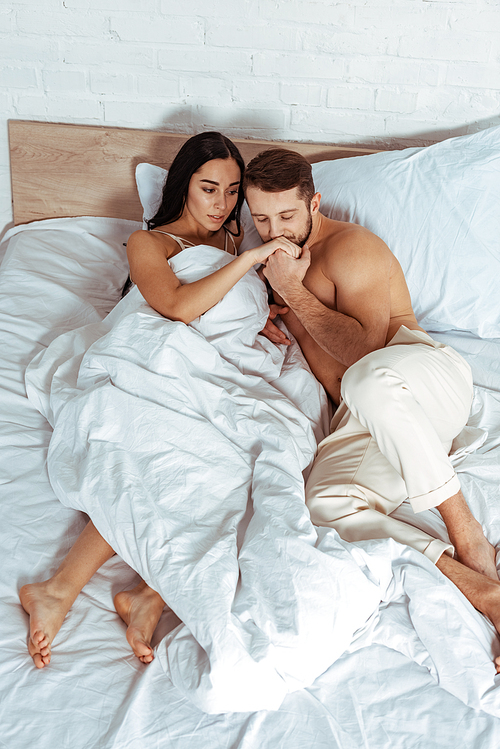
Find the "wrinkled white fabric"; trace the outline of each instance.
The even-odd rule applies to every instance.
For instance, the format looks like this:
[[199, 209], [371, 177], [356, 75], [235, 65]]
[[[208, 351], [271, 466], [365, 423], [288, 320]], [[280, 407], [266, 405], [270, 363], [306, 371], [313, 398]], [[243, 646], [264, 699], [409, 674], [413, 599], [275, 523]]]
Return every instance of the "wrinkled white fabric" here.
[[[326, 398], [309, 370], [279, 349], [258, 334], [269, 315], [265, 287], [252, 270], [215, 307], [189, 325], [168, 321], [152, 310], [135, 289], [103, 322], [62, 336], [31, 364], [27, 377], [29, 395], [54, 426], [48, 460], [51, 482], [62, 503], [87, 512], [108, 542], [164, 599], [184, 623], [169, 641], [164, 662], [176, 687], [204, 711], [214, 713], [278, 708], [287, 693], [309, 685], [347, 649], [355, 632], [379, 606], [379, 588], [366, 577], [343, 544], [330, 540], [327, 553], [316, 547], [317, 536], [304, 505], [303, 472], [314, 458]], [[228, 255], [208, 246], [185, 249], [170, 262], [182, 283], [190, 282], [232, 260]]]
[[[9, 248], [0, 272], [0, 412], [2, 539], [1, 613], [2, 635], [0, 670], [3, 714], [2, 735], [5, 745], [52, 748], [157, 749], [166, 743], [174, 749], [219, 749], [223, 746], [345, 749], [368, 745], [372, 748], [454, 749], [458, 746], [498, 749], [500, 733], [498, 682], [491, 660], [498, 652], [498, 641], [485, 621], [423, 556], [391, 541], [363, 542], [364, 567], [354, 545], [348, 547], [365, 574], [382, 587], [383, 604], [357, 636], [347, 652], [307, 689], [288, 694], [279, 710], [214, 716], [201, 713], [191, 700], [181, 695], [168, 676], [168, 640], [158, 646], [153, 663], [146, 667], [133, 656], [113, 604], [113, 593], [136, 584], [136, 574], [118, 558], [111, 559], [85, 588], [73, 606], [53, 644], [51, 668], [37, 672], [26, 649], [27, 619], [19, 604], [18, 589], [25, 582], [47, 579], [86, 522], [80, 514], [59, 504], [46, 478], [45, 455], [52, 431], [24, 394], [24, 369], [34, 354], [66, 330], [98, 321], [114, 304], [127, 273], [123, 243], [140, 224], [108, 219], [51, 219], [10, 230]], [[499, 343], [457, 334], [440, 336], [464, 355], [473, 366], [477, 388], [469, 425], [487, 430], [487, 443], [457, 467], [466, 497], [492, 542], [499, 546], [498, 492], [500, 465]], [[431, 509], [416, 516], [409, 507], [412, 521], [428, 522], [428, 532], [445, 534], [444, 522]], [[290, 364], [301, 359], [299, 349], [288, 350], [282, 376], [292, 383], [299, 371]], [[175, 626], [175, 615], [164, 612], [153, 643]], [[82, 329], [73, 342], [80, 355], [92, 343], [89, 329]], [[320, 528], [322, 553], [330, 553], [329, 540], [336, 544], [336, 532]], [[78, 366], [67, 364], [66, 374], [78, 373]], [[55, 392], [58, 383], [46, 375]]]

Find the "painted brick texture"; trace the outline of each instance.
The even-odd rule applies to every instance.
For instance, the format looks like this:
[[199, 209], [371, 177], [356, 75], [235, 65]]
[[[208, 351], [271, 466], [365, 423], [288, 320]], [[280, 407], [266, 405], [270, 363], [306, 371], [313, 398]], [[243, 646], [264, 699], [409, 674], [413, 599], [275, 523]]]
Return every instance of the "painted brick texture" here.
[[240, 0], [229, 4], [226, 0], [44, 0], [3, 0], [0, 10], [0, 100], [4, 114], [0, 134], [0, 229], [11, 221], [6, 120], [16, 118], [130, 126], [192, 132], [211, 127], [236, 136], [396, 147], [425, 144], [500, 123], [500, 7], [495, 0]]

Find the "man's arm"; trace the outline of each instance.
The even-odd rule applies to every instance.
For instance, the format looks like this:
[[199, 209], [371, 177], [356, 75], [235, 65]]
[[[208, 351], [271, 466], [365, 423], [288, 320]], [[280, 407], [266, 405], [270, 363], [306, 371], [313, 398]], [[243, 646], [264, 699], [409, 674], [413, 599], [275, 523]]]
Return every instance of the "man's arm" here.
[[302, 325], [321, 348], [344, 365], [348, 367], [371, 351], [384, 346], [390, 318], [390, 279], [392, 255], [386, 245], [376, 236], [356, 228], [336, 240], [335, 251], [326, 251], [321, 264], [321, 271], [335, 290], [335, 299], [331, 300], [337, 309], [331, 309], [320, 301], [303, 283], [310, 261], [310, 253], [306, 247], [299, 259], [289, 258], [280, 250], [268, 259], [264, 272], [272, 286], [296, 315]]

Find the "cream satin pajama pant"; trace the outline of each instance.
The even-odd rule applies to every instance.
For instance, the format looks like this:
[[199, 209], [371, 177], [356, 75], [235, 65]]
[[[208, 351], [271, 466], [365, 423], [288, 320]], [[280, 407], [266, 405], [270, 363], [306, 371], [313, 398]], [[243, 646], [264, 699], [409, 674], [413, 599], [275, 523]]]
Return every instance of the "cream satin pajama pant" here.
[[451, 546], [389, 515], [408, 497], [415, 513], [434, 507], [459, 492], [460, 484], [448, 457], [452, 441], [465, 426], [471, 406], [473, 390], [470, 367], [457, 352], [420, 331], [410, 330], [403, 326], [386, 346], [365, 356], [346, 371], [342, 383], [342, 401], [332, 420], [330, 435], [321, 442], [306, 487], [306, 500], [314, 524], [334, 527], [343, 539], [350, 541], [391, 537], [420, 551], [434, 562], [445, 552], [454, 554]]

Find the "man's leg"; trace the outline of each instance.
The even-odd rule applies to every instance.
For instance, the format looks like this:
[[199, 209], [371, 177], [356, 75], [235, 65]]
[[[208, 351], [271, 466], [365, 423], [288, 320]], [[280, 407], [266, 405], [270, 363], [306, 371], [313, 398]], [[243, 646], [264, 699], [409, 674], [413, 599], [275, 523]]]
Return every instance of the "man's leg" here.
[[500, 580], [496, 568], [496, 553], [494, 548], [485, 537], [481, 525], [472, 515], [461, 491], [443, 502], [437, 507], [446, 525], [450, 539], [454, 546], [457, 560], [467, 567], [496, 581]]
[[[345, 373], [343, 385], [343, 394], [347, 403], [359, 420], [360, 428], [365, 428], [376, 440], [392, 469], [405, 479], [406, 491], [416, 511], [437, 506], [446, 525], [452, 543], [456, 546], [458, 561], [443, 553], [433, 559], [438, 567], [461, 591], [474, 606], [488, 617], [500, 632], [500, 586], [495, 563], [495, 550], [485, 538], [480, 524], [474, 519], [460, 490], [458, 479], [447, 459], [444, 447], [464, 426], [468, 412], [467, 399], [472, 387], [468, 368], [454, 352], [450, 352], [448, 364], [446, 352], [440, 351], [437, 356], [426, 357], [426, 348], [396, 345], [367, 356]], [[385, 497], [394, 481], [389, 470], [384, 478], [382, 462], [364, 458], [351, 478], [351, 495], [354, 487], [367, 486]], [[343, 524], [350, 527], [351, 540], [355, 540], [352, 535], [363, 521], [347, 515], [331, 524], [345, 537], [341, 529]], [[331, 454], [330, 484], [337, 483], [337, 460]], [[353, 509], [358, 517], [369, 519], [359, 502]], [[369, 537], [370, 530], [366, 521], [361, 538], [381, 537], [375, 532]], [[388, 535], [404, 542], [387, 525]], [[308, 487], [311, 494], [322, 494], [313, 487]], [[371, 499], [371, 505], [378, 510], [376, 499]], [[334, 494], [337, 487], [331, 485], [329, 493]], [[405, 542], [418, 549], [417, 543]]]
[[[500, 635], [500, 583], [498, 579], [494, 580], [487, 576], [473, 570], [447, 555], [443, 554], [435, 564], [446, 577], [452, 581], [473, 606], [487, 617], [493, 624]], [[500, 658], [496, 658], [497, 671], [500, 671]]]
[[345, 407], [341, 406], [341, 420], [334, 432], [321, 443], [306, 485], [306, 501], [313, 524], [335, 528], [343, 539], [350, 542], [380, 538], [392, 538], [421, 552], [435, 563], [444, 551], [453, 555], [453, 547], [417, 528], [389, 515], [406, 499], [407, 493], [404, 481], [382, 454], [370, 434]]
[[[404, 480], [408, 497], [415, 513], [437, 506], [446, 525], [451, 541], [456, 547], [458, 559], [465, 565], [496, 580], [495, 551], [485, 538], [480, 525], [473, 517], [460, 490], [460, 484], [447, 455], [452, 441], [466, 423], [472, 398], [472, 378], [469, 366], [454, 350], [435, 342], [424, 334], [401, 329], [386, 348], [373, 352], [358, 362], [346, 372], [342, 385], [343, 396], [351, 412], [371, 434], [382, 454]], [[384, 484], [379, 482], [377, 491], [385, 495]]]
[[456, 352], [435, 342], [425, 334], [403, 328], [385, 348], [370, 353], [347, 370], [342, 381], [342, 394], [347, 407], [374, 439], [380, 451], [394, 469], [403, 479], [406, 486], [406, 494], [415, 512], [435, 507], [460, 491], [460, 484], [448, 456], [454, 438], [461, 432], [467, 421], [473, 396], [472, 378], [469, 366]]
[[[353, 433], [341, 445], [330, 436], [321, 445], [306, 486], [306, 499], [313, 523], [322, 526], [334, 527], [342, 538], [348, 541], [390, 537], [423, 553], [453, 582], [475, 608], [489, 618], [500, 633], [500, 586], [495, 565], [495, 550], [485, 539], [481, 526], [473, 517], [461, 493], [443, 502], [438, 508], [450, 531], [450, 540], [457, 546], [458, 559], [452, 559], [453, 548], [417, 529], [382, 513], [382, 507], [391, 508], [385, 497], [377, 497], [373, 487], [385, 472], [387, 480], [385, 484], [396, 508], [398, 501], [398, 479], [390, 465], [372, 443], [353, 427]], [[400, 496], [403, 502], [405, 489], [403, 485]], [[496, 667], [500, 673], [500, 657]], [[351, 415], [351, 426], [356, 423]]]
[[[445, 522], [451, 542], [455, 547], [458, 560], [475, 571], [498, 580], [495, 561], [495, 550], [484, 536], [481, 526], [472, 515], [460, 489], [459, 481], [449, 461], [445, 448], [465, 424], [472, 392], [467, 379], [467, 368], [462, 372], [452, 359], [448, 365], [446, 353], [426, 346], [396, 345], [370, 355], [349, 370], [345, 377], [346, 399], [355, 413], [372, 435], [377, 435], [377, 445], [391, 464], [403, 476], [412, 507], [416, 512], [436, 506]], [[443, 389], [442, 382], [449, 386]]]
[[62, 624], [66, 615], [84, 586], [104, 563], [114, 555], [114, 551], [98, 532], [93, 523], [89, 522], [52, 577], [43, 582], [24, 585], [20, 591], [20, 599], [23, 607], [30, 618], [30, 629], [28, 648], [36, 667], [41, 669], [50, 663], [51, 655], [51, 644]]

